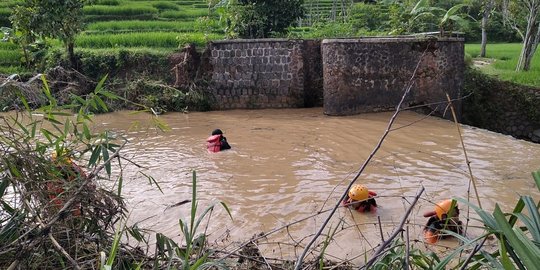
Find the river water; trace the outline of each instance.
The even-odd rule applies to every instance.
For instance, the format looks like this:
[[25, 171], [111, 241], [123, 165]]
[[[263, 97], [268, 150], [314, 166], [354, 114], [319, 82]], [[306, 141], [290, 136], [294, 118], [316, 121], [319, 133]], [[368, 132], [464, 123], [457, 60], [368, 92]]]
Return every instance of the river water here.
[[[246, 110], [182, 113], [168, 113], [158, 118], [170, 125], [171, 131], [161, 132], [152, 125], [149, 115], [118, 112], [97, 116], [94, 122], [99, 129], [106, 128], [123, 134], [130, 140], [122, 155], [143, 167], [128, 165], [125, 169], [123, 193], [127, 200], [130, 213], [129, 223], [163, 233], [178, 241], [182, 240], [178, 222], [179, 218], [189, 219], [189, 204], [173, 207], [168, 206], [191, 198], [192, 171], [196, 170], [199, 205], [199, 212], [218, 199], [226, 203], [231, 210], [232, 221], [221, 207], [216, 207], [207, 230], [211, 242], [227, 246], [228, 250], [258, 233], [271, 231], [301, 219], [306, 220], [280, 230], [257, 242], [268, 257], [288, 256], [300, 250], [318, 229], [328, 212], [316, 215], [321, 210], [331, 208], [341, 196], [349, 182], [374, 148], [387, 126], [392, 113], [379, 113], [342, 117], [323, 116], [322, 107], [310, 109]], [[355, 259], [381, 242], [380, 230], [386, 239], [398, 223], [421, 186], [426, 190], [408, 220], [410, 241], [422, 240], [423, 213], [433, 209], [433, 203], [451, 197], [467, 198], [470, 177], [454, 122], [405, 111], [399, 115], [390, 133], [358, 181], [377, 193], [379, 207], [376, 213], [361, 214], [340, 207], [329, 224], [334, 227], [342, 220], [334, 241], [329, 249], [330, 255], [342, 259]], [[462, 126], [463, 137], [483, 207], [491, 212], [496, 202], [500, 204], [504, 211], [511, 211], [520, 195], [531, 195], [537, 199], [539, 194], [530, 175], [531, 171], [540, 169], [540, 145], [479, 129]], [[205, 140], [216, 127], [222, 129], [233, 149], [219, 153], [208, 153], [205, 147]], [[471, 218], [468, 237], [477, 236], [481, 232], [475, 228], [479, 223]], [[163, 192], [148, 184], [148, 180], [141, 172], [152, 176], [159, 184]], [[440, 241], [438, 247], [452, 246], [452, 241]], [[465, 205], [460, 205], [463, 221], [467, 213]], [[471, 201], [477, 202], [471, 187]]]

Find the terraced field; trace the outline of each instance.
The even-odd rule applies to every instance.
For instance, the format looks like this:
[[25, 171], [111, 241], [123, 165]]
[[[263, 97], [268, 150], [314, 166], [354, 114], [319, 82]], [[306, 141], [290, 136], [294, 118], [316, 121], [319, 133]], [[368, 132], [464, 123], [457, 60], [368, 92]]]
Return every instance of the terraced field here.
[[[208, 41], [223, 38], [223, 34], [218, 25], [210, 23], [204, 17], [217, 18], [213, 10], [209, 10], [205, 0], [157, 1], [117, 0], [99, 0], [96, 5], [84, 7], [85, 20], [87, 23], [85, 31], [76, 38], [76, 50], [94, 50], [98, 53], [104, 51], [103, 49], [121, 49], [142, 51], [146, 49], [161, 52], [174, 50], [186, 43], [191, 42], [202, 45]], [[21, 70], [20, 64], [22, 55], [13, 44], [0, 43], [0, 73], [16, 72]], [[0, 2], [0, 26], [10, 26], [9, 19], [12, 7], [16, 4], [16, 0], [5, 0]], [[60, 46], [59, 42], [51, 42], [55, 46]]]
[[[83, 51], [92, 51], [96, 53], [104, 53], [107, 49], [116, 50], [121, 49], [138, 51], [145, 50], [160, 52], [171, 52], [189, 41], [200, 46], [210, 40], [223, 39], [224, 35], [216, 20], [209, 20], [204, 18], [218, 18], [213, 9], [208, 9], [207, 0], [98, 0], [96, 4], [84, 8], [86, 30], [76, 38], [76, 50]], [[334, 0], [305, 0], [306, 18], [301, 22], [304, 27], [331, 17]], [[0, 73], [6, 73], [17, 72], [24, 69], [20, 66], [22, 54], [13, 45], [0, 42]], [[0, 26], [10, 26], [9, 17], [12, 8], [18, 0], [1, 0], [0, 5]], [[341, 7], [338, 2], [335, 13], [339, 15]], [[61, 46], [59, 42], [52, 42], [53, 46]]]

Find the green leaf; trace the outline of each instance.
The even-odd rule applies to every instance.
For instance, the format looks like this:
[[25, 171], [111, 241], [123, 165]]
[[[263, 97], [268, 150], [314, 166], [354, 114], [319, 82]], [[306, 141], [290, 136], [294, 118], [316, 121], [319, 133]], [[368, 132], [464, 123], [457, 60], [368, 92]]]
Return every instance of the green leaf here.
[[27, 112], [30, 112], [31, 111], [28, 103], [25, 97], [19, 92], [21, 91], [17, 91], [16, 94], [19, 99], [20, 99], [24, 106]]
[[96, 165], [96, 163], [100, 156], [101, 149], [101, 145], [96, 145], [93, 150], [90, 158], [88, 163], [88, 167], [91, 167]]
[[411, 11], [410, 14], [416, 14], [420, 8], [428, 7], [429, 5], [429, 0], [419, 0], [415, 5]]
[[97, 103], [102, 109], [103, 111], [108, 112], [108, 110], [107, 106], [104, 102], [99, 96], [95, 96], [95, 99]]
[[100, 94], [110, 99], [119, 99], [121, 98], [117, 95], [111, 92], [105, 90], [101, 90], [103, 91], [100, 91]]
[[115, 235], [112, 247], [111, 246], [111, 251], [107, 260], [106, 266], [112, 266], [115, 259], [118, 248], [120, 241], [121, 235], [119, 232], [119, 228], [115, 233]]
[[461, 9], [461, 8], [467, 6], [464, 4], [459, 4], [450, 8], [443, 17], [441, 21], [444, 22], [445, 22], [450, 18], [448, 17], [452, 16]]
[[151, 176], [144, 173], [145, 172], [139, 172], [148, 179], [150, 184], [155, 184], [161, 193], [163, 193], [163, 192], [160, 186], [156, 180]]
[[509, 257], [507, 253], [506, 245], [504, 240], [504, 236], [502, 236], [500, 241], [499, 242], [499, 249], [501, 250], [500, 255], [501, 253], [501, 262], [504, 269], [515, 269], [515, 268]]
[[5, 191], [9, 185], [10, 182], [9, 181], [7, 178], [4, 178], [0, 184], [0, 198], [3, 197]]
[[200, 258], [188, 269], [193, 270], [199, 269], [200, 266], [207, 260], [209, 253], [206, 253], [205, 255]]
[[49, 143], [53, 143], [53, 139], [51, 138], [57, 138], [57, 136], [56, 136], [49, 131], [45, 129], [41, 128], [43, 129], [40, 129], [41, 132], [49, 142]]
[[[514, 208], [513, 212], [514, 214], [521, 213], [525, 206], [525, 204], [521, 196], [518, 201], [518, 202]], [[509, 220], [509, 224], [512, 226], [514, 226], [517, 220], [517, 216], [513, 215], [514, 216], [511, 216]]]
[[92, 136], [91, 137], [90, 129], [89, 129], [87, 124], [85, 123], [82, 124], [83, 128], [83, 133], [86, 139], [89, 140], [90, 140]]
[[532, 172], [532, 175], [535, 182], [538, 190], [540, 191], [540, 170], [539, 170], [535, 172]]
[[538, 269], [535, 262], [535, 259], [540, 260], [540, 258], [536, 258], [533, 254], [525, 245], [518, 237], [514, 231], [508, 223], [505, 217], [498, 204], [496, 204], [495, 209], [493, 214], [500, 230], [501, 230], [504, 235], [519, 259], [528, 269]]
[[105, 168], [108, 176], [110, 177], [111, 175], [111, 161], [109, 159], [109, 155], [107, 147], [101, 147], [102, 151], [102, 155], [105, 162]]
[[99, 82], [96, 87], [94, 91], [94, 93], [98, 93], [102, 90], [104, 83], [106, 80], [108, 76], [108, 74], [106, 74]]

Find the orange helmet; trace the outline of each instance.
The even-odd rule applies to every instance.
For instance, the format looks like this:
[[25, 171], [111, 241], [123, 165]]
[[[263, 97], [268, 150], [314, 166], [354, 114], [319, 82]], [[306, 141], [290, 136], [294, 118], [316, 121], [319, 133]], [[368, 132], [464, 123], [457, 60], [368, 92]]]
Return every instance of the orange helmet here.
[[[451, 199], [447, 199], [436, 204], [435, 209], [436, 216], [441, 220], [442, 220], [442, 215], [444, 214], [448, 214], [451, 209], [452, 204], [453, 200]], [[455, 204], [456, 209], [457, 208], [457, 204]]]
[[369, 193], [368, 189], [364, 186], [359, 184], [356, 184], [352, 186], [348, 193], [348, 196], [352, 199], [358, 201], [364, 200], [368, 199], [369, 195]]

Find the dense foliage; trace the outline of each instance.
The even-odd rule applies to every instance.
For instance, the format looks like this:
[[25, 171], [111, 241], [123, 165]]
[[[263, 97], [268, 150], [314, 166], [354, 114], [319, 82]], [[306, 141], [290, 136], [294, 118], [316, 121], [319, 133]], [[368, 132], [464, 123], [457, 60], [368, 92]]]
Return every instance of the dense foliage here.
[[304, 15], [303, 0], [277, 0], [273, 1], [257, 0], [240, 0], [239, 5], [235, 9], [231, 9], [237, 19], [234, 23], [239, 36], [245, 38], [263, 38], [270, 37], [272, 34], [285, 32], [287, 28]]

